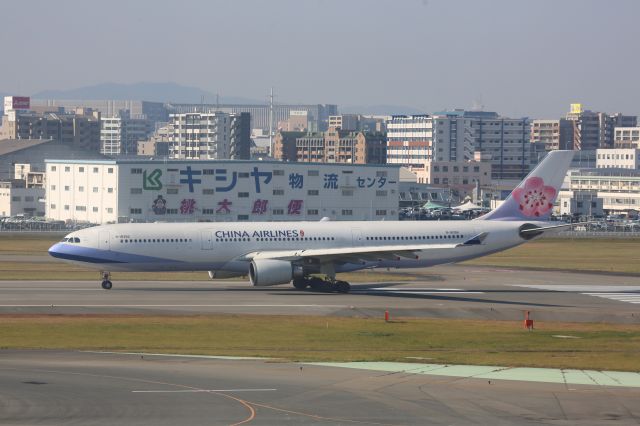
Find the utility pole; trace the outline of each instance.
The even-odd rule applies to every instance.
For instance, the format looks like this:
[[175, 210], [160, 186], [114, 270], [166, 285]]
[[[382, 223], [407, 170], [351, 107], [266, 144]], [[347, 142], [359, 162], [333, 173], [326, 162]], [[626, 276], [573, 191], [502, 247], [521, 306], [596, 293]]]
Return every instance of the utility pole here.
[[269, 138], [270, 150], [270, 154], [273, 158], [274, 147], [273, 149], [273, 97], [274, 99], [273, 91], [273, 87], [271, 87], [270, 92], [270, 98], [269, 119]]

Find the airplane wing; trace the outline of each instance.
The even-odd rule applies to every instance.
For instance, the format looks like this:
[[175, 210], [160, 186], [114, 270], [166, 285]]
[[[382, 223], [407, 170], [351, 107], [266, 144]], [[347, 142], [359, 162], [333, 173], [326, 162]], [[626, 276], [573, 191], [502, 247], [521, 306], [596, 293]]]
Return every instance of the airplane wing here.
[[538, 235], [543, 233], [546, 231], [555, 230], [559, 230], [562, 228], [572, 227], [572, 226], [588, 224], [592, 222], [578, 222], [576, 223], [567, 223], [559, 225], [548, 226], [544, 227], [532, 227], [528, 229], [523, 229], [519, 232], [522, 234], [529, 234]]
[[243, 260], [248, 261], [260, 259], [273, 259], [294, 261], [308, 259], [316, 259], [321, 262], [338, 261], [349, 263], [361, 263], [366, 261], [399, 260], [403, 258], [412, 259], [418, 258], [418, 252], [423, 251], [449, 249], [482, 244], [488, 234], [484, 232], [461, 243], [437, 244], [410, 244], [387, 246], [367, 246], [290, 250], [261, 251], [248, 253], [235, 260]]

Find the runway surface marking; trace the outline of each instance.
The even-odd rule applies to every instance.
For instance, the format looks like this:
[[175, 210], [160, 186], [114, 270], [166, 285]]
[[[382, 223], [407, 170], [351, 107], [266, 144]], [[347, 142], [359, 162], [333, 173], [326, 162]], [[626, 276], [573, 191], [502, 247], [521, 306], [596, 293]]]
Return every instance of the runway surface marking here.
[[514, 368], [494, 366], [451, 365], [402, 363], [388, 362], [353, 362], [337, 363], [326, 362], [322, 363], [309, 363], [314, 365], [381, 371], [391, 373], [418, 374], [479, 379], [520, 381], [586, 385], [607, 386], [640, 388], [640, 373], [630, 372], [539, 368]]
[[277, 389], [192, 389], [194, 390], [187, 389], [189, 390], [132, 390], [131, 393], [201, 393], [224, 392], [258, 392], [273, 391], [277, 391]]
[[347, 308], [349, 305], [333, 305], [311, 304], [31, 304], [27, 305], [21, 304], [0, 304], [0, 307], [18, 307], [22, 308], [37, 307], [87, 307], [110, 308], [169, 308], [174, 307], [185, 308], [208, 307], [254, 307], [258, 308], [263, 307], [285, 307], [289, 308], [293, 307], [304, 308]]
[[189, 358], [204, 359], [229, 360], [271, 360], [274, 358], [262, 357], [238, 356], [207, 355], [176, 354], [147, 353], [131, 352], [103, 351], [79, 351], [83, 353], [118, 355], [127, 355], [144, 356], [167, 357]]
[[352, 288], [351, 293], [360, 294], [375, 294], [379, 295], [384, 294], [408, 295], [406, 294], [417, 295], [446, 295], [485, 294], [481, 291], [468, 291], [463, 289], [453, 288], [427, 288], [405, 287], [378, 287], [361, 289], [357, 288]]
[[636, 304], [640, 304], [640, 286], [631, 286], [627, 285], [621, 286], [589, 285], [513, 285], [517, 287], [532, 288], [542, 290], [549, 290], [561, 292], [573, 292], [585, 295], [603, 298], [616, 301]]

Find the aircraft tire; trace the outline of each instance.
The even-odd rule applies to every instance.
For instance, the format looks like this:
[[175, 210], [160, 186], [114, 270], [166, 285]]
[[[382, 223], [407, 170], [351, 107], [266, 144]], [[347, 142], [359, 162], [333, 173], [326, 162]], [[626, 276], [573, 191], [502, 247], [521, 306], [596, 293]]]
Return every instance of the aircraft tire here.
[[293, 285], [296, 289], [301, 290], [302, 290], [306, 289], [309, 285], [309, 281], [305, 279], [294, 279], [293, 281]]
[[106, 290], [110, 290], [112, 287], [112, 282], [109, 280], [103, 280], [101, 286], [102, 284], [102, 288]]
[[348, 282], [344, 281], [337, 281], [335, 284], [336, 290], [337, 292], [346, 294], [350, 292], [350, 285]]

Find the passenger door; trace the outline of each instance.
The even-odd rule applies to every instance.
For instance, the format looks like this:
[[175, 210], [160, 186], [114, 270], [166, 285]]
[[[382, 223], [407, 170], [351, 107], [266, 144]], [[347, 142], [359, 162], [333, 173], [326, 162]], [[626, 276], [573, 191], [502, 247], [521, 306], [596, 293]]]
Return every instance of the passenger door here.
[[352, 228], [352, 238], [353, 246], [360, 246], [364, 245], [362, 232], [360, 228]]
[[110, 250], [110, 235], [109, 231], [100, 231], [99, 236], [99, 248], [102, 250]]
[[214, 232], [209, 230], [205, 231], [201, 231], [201, 249], [204, 250], [212, 250], [213, 248], [214, 236]]

